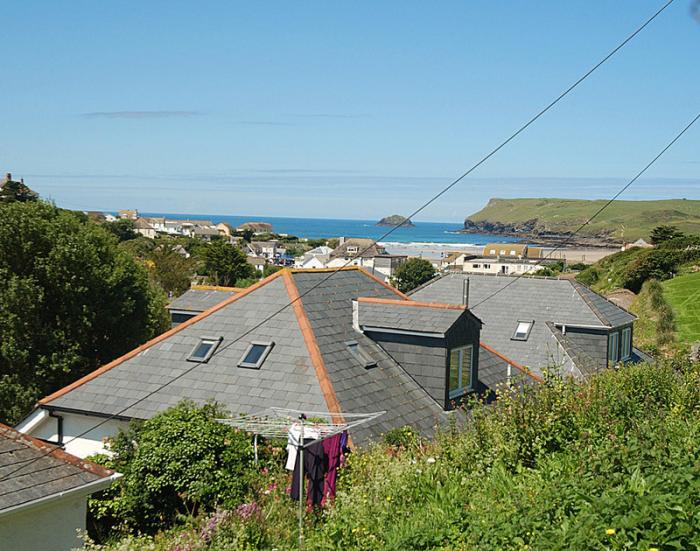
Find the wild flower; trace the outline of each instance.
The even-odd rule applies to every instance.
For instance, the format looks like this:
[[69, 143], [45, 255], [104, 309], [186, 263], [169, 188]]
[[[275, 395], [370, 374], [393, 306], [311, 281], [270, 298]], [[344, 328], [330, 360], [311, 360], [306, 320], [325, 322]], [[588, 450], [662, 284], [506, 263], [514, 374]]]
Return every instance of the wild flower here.
[[259, 516], [261, 512], [261, 508], [256, 502], [240, 504], [235, 510], [235, 514], [239, 516], [242, 520], [247, 520], [254, 516]]
[[616, 531], [614, 528], [609, 528], [606, 530], [606, 534], [610, 536], [611, 535], [615, 535]]

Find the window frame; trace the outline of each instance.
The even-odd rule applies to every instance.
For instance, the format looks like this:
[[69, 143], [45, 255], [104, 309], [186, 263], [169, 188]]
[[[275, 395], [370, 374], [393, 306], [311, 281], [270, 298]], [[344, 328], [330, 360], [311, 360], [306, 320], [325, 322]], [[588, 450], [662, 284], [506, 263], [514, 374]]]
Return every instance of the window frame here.
[[[608, 360], [613, 364], [619, 361], [619, 340], [620, 335], [618, 331], [615, 331], [608, 334]], [[614, 347], [612, 346], [614, 342]]]
[[369, 369], [377, 366], [377, 361], [372, 358], [364, 348], [360, 344], [360, 343], [354, 340], [351, 340], [344, 343], [349, 352], [358, 363], [358, 364], [366, 369]]
[[[519, 341], [523, 341], [523, 342], [528, 340], [533, 327], [535, 322], [534, 320], [517, 320], [516, 327], [512, 336], [510, 340]], [[518, 329], [521, 324], [527, 324], [528, 326], [527, 331], [524, 337], [518, 337]]]
[[[447, 390], [448, 398], [452, 400], [460, 397], [467, 393], [473, 389], [474, 351], [474, 346], [471, 344], [448, 349], [447, 360]], [[458, 384], [458, 388], [450, 390], [451, 368], [451, 360], [453, 352], [459, 352]], [[463, 377], [464, 351], [470, 349], [469, 380], [468, 386], [463, 386], [464, 376]]]
[[[274, 346], [274, 341], [251, 341], [238, 362], [237, 367], [251, 369], [260, 369], [260, 368], [267, 358]], [[263, 352], [256, 362], [246, 362], [245, 360], [255, 346], [260, 346], [264, 347]]]
[[626, 327], [621, 330], [620, 347], [620, 360], [624, 361], [629, 360], [631, 356], [632, 346], [632, 327]]
[[[218, 348], [224, 337], [201, 336], [191, 351], [187, 358], [187, 361], [201, 363], [207, 363]], [[204, 356], [195, 356], [195, 353], [200, 346], [205, 343], [212, 343], [211, 347]]]

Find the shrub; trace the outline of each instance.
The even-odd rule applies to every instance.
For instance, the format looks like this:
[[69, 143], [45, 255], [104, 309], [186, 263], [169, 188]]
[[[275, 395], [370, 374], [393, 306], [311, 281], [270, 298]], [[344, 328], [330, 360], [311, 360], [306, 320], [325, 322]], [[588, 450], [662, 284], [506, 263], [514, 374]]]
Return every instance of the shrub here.
[[255, 473], [251, 438], [246, 434], [215, 421], [226, 415], [217, 405], [209, 404], [199, 407], [190, 402], [183, 402], [144, 422], [133, 422], [127, 431], [120, 433], [110, 441], [111, 458], [101, 457], [99, 461], [123, 474], [120, 483], [90, 500], [90, 512], [97, 522], [98, 535], [102, 537], [111, 530], [127, 533], [136, 531], [150, 533], [170, 525], [181, 515], [194, 515], [201, 511], [213, 511], [217, 505], [233, 507], [240, 503], [248, 492]]
[[409, 426], [405, 426], [390, 430], [384, 435], [384, 442], [389, 445], [398, 448], [402, 448], [406, 449], [417, 445], [419, 440], [419, 435]]
[[435, 277], [436, 271], [431, 262], [420, 258], [410, 258], [398, 267], [392, 280], [392, 284], [405, 293], [414, 289], [426, 282]]
[[588, 267], [585, 269], [576, 276], [576, 279], [585, 285], [589, 286], [589, 287], [594, 285], [598, 282], [599, 278], [599, 274], [598, 270], [594, 267]]

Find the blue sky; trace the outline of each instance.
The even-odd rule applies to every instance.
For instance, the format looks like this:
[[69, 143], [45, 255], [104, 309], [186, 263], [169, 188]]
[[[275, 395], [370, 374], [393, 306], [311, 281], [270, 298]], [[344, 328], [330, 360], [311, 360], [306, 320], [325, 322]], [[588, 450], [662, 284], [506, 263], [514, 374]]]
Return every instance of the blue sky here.
[[[40, 2], [3, 2], [0, 15], [5, 31], [0, 64], [4, 81], [0, 113], [0, 170], [24, 177], [31, 187], [67, 208], [112, 210], [134, 207], [144, 211], [372, 219], [395, 212], [407, 214], [471, 165], [594, 64], [662, 4], [664, 0], [471, 1], [319, 2]], [[691, 15], [692, 0], [676, 0], [666, 12], [598, 72], [524, 134], [421, 216], [425, 220], [456, 221], [482, 207], [490, 197], [546, 196], [608, 198], [700, 110], [700, 22]], [[630, 199], [682, 197], [700, 199], [700, 127], [696, 127], [623, 197]]]

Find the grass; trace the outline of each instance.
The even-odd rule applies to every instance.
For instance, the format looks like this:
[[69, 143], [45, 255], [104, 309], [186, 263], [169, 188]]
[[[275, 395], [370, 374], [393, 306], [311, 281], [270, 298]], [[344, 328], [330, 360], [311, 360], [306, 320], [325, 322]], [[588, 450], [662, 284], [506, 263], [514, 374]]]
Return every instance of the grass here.
[[676, 322], [679, 342], [690, 343], [700, 340], [700, 272], [697, 272], [678, 276], [662, 283], [664, 290], [664, 295], [676, 314]]
[[[677, 226], [683, 233], [700, 234], [700, 200], [673, 199], [652, 201], [615, 201], [592, 222], [581, 231], [581, 235], [607, 235], [628, 241], [633, 241], [640, 237], [648, 240], [649, 233], [654, 227], [664, 224]], [[512, 224], [538, 219], [537, 228], [552, 232], [570, 232], [576, 230], [607, 201], [601, 200], [581, 200], [538, 198], [526, 198], [524, 199], [491, 199], [485, 208], [468, 217], [473, 221], [485, 221]]]

